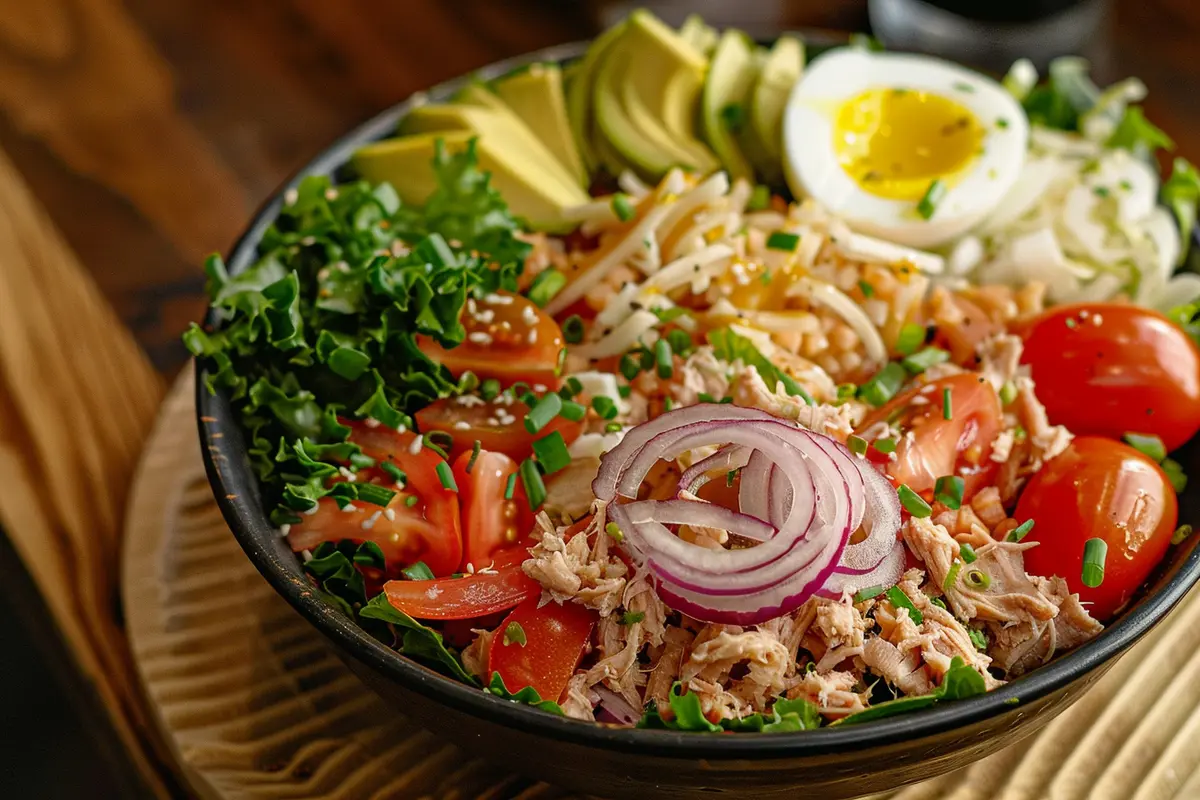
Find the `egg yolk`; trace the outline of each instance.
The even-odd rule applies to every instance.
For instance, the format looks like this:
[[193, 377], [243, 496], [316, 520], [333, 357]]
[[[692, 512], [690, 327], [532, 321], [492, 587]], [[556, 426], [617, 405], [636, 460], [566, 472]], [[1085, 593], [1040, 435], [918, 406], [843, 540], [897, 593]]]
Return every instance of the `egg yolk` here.
[[964, 170], [978, 155], [984, 131], [971, 111], [952, 100], [929, 92], [896, 88], [878, 88], [868, 90], [845, 102], [837, 112], [834, 130], [834, 146], [840, 165], [867, 193], [890, 199], [920, 201], [935, 179], [946, 179]]

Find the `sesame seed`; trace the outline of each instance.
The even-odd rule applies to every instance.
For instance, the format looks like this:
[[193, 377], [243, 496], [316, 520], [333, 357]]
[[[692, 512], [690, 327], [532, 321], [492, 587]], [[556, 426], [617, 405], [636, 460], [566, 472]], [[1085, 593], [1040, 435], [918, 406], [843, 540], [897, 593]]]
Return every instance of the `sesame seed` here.
[[531, 388], [536, 392], [543, 393], [547, 391], [547, 387], [543, 384], [534, 384]]
[[390, 521], [394, 521], [396, 516], [395, 510], [391, 508], [386, 508], [383, 513], [386, 519]]
[[482, 324], [489, 324], [493, 322], [495, 317], [495, 311], [490, 309], [475, 313], [471, 316]]
[[1103, 321], [1103, 317], [1100, 313], [1096, 313], [1092, 318], [1093, 324], [1097, 326], [1101, 325]]
[[338, 466], [338, 472], [349, 482], [356, 482], [357, 478], [356, 474], [343, 466]]
[[538, 320], [537, 315], [532, 306], [525, 306], [522, 313], [522, 320], [531, 326], [536, 324]]
[[311, 236], [304, 236], [300, 241], [301, 246], [310, 246], [315, 245], [316, 241], [315, 237]]
[[492, 343], [492, 337], [487, 333], [479, 331], [476, 331], [468, 334], [468, 340], [473, 343], [486, 345]]
[[347, 503], [341, 510], [346, 513], [350, 513], [358, 511], [358, 507], [351, 503]]
[[527, 344], [535, 344], [537, 340], [538, 332], [536, 328], [531, 328], [527, 336]]
[[397, 239], [391, 243], [390, 249], [393, 256], [399, 258], [408, 255], [411, 251], [409, 247], [399, 240]]
[[309, 561], [313, 560], [313, 555], [310, 550], [306, 549], [301, 551], [301, 555], [304, 563], [308, 563]]
[[364, 530], [371, 530], [374, 526], [382, 514], [382, 511], [377, 511], [361, 523], [361, 528]]
[[369, 428], [376, 428], [380, 426], [380, 421], [376, 419], [372, 418], [366, 418], [364, 421], [365, 426]]
[[330, 274], [330, 270], [327, 266], [318, 271], [317, 276], [318, 280], [323, 282], [327, 280]]
[[289, 534], [291, 528], [291, 524], [285, 523], [279, 527], [279, 535], [282, 537], [287, 537]]
[[327, 201], [333, 201], [337, 199], [338, 195], [338, 190], [331, 187], [325, 191], [324, 196]]
[[289, 188], [284, 195], [284, 201], [287, 206], [294, 205], [298, 200], [299, 194], [297, 188]]
[[510, 296], [506, 296], [493, 293], [488, 293], [483, 299], [485, 303], [496, 305], [508, 305], [513, 302], [513, 298]]
[[498, 419], [494, 417], [490, 417], [485, 420], [486, 424], [493, 427], [496, 427], [500, 424]]
[[351, 269], [348, 263], [344, 261], [339, 261], [333, 265], [333, 268], [343, 273], [350, 273]]
[[407, 428], [405, 425], [401, 424], [402, 425], [397, 426], [396, 431], [401, 434], [405, 433], [407, 432]]
[[468, 298], [467, 303], [467, 308], [470, 313], [474, 314], [477, 310], [477, 306], [476, 301], [472, 298]]
[[453, 426], [455, 430], [467, 430], [470, 428], [470, 424], [468, 422], [461, 420], [455, 422]]
[[319, 504], [314, 503], [312, 507], [302, 512], [304, 515], [311, 516], [317, 513], [319, 509]]
[[473, 563], [468, 562], [466, 566], [466, 570], [467, 574], [471, 575], [475, 574], [475, 569]]
[[423, 446], [423, 435], [418, 435], [413, 441], [408, 448], [411, 455], [416, 455], [420, 453]]

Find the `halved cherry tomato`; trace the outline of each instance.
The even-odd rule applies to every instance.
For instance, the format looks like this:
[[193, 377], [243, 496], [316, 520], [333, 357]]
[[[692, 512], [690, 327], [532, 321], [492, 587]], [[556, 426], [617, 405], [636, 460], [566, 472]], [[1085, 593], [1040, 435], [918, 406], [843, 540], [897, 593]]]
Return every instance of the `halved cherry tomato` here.
[[[322, 541], [338, 542], [344, 539], [376, 542], [384, 552], [387, 572], [395, 576], [404, 567], [423, 560], [435, 575], [448, 575], [458, 568], [462, 555], [462, 540], [458, 498], [455, 492], [443, 486], [436, 472], [441, 457], [426, 447], [414, 453], [411, 448], [416, 436], [410, 432], [401, 433], [382, 426], [371, 427], [363, 422], [340, 420], [351, 427], [350, 441], [359, 445], [365, 454], [379, 462], [390, 461], [406, 474], [405, 484], [386, 509], [360, 502], [351, 510], [343, 512], [332, 498], [322, 498], [315, 514], [305, 516], [289, 530], [289, 543], [294, 550], [312, 549]], [[378, 467], [359, 471], [357, 480], [376, 482], [396, 490], [394, 479]]]
[[[488, 674], [499, 673], [507, 689], [514, 693], [527, 686], [533, 687], [543, 699], [557, 701], [562, 695], [584, 652], [598, 618], [598, 613], [573, 602], [562, 603], [550, 602], [539, 608], [540, 597], [533, 597], [516, 607], [501, 623], [491, 643], [488, 659]], [[513, 624], [519, 626], [525, 637], [524, 645], [506, 639], [506, 633]]]
[[527, 599], [540, 597], [541, 586], [522, 571], [520, 564], [530, 556], [524, 548], [518, 547], [497, 552], [493, 563], [484, 570], [459, 578], [440, 578], [432, 580], [394, 580], [385, 584], [384, 589], [392, 606], [417, 619], [435, 619], [439, 620], [472, 619], [512, 608]]
[[454, 462], [453, 473], [459, 490], [460, 508], [464, 538], [463, 568], [470, 564], [477, 568], [486, 566], [497, 550], [515, 545], [533, 529], [533, 518], [520, 480], [515, 481], [512, 499], [504, 499], [509, 477], [517, 473], [518, 463], [502, 453], [481, 450], [468, 471], [467, 467], [471, 462], [472, 452], [464, 452]]
[[1129, 305], [1107, 304], [1083, 304], [1053, 308], [1022, 328], [1025, 345], [1022, 361], [1030, 366], [1036, 389], [1052, 423], [1065, 425], [1077, 434], [1094, 434], [1117, 438], [1128, 432], [1157, 435], [1171, 451], [1186, 443], [1200, 428], [1200, 349], [1183, 331], [1158, 312]]
[[[1161, 468], [1142, 453], [1124, 444], [1100, 436], [1077, 437], [1066, 451], [1049, 462], [1030, 479], [1020, 498], [1014, 515], [1018, 521], [1035, 520], [1035, 525], [1023, 541], [1038, 541], [1040, 545], [1025, 552], [1025, 570], [1032, 574], [1062, 577], [1081, 600], [1090, 603], [1089, 612], [1099, 620], [1107, 619], [1130, 600], [1164, 556], [1177, 523], [1177, 497]], [[1081, 579], [1085, 541], [1097, 537], [1108, 543], [1103, 582], [1095, 589], [1084, 585]]]
[[495, 378], [505, 386], [521, 381], [534, 385], [539, 384], [556, 389], [561, 385], [556, 373], [564, 343], [561, 330], [556, 322], [531, 301], [522, 296], [496, 292], [478, 300], [469, 298], [461, 321], [466, 330], [466, 339], [456, 347], [444, 348], [429, 336], [416, 336], [418, 347], [429, 357], [449, 369], [456, 377], [470, 370], [480, 379]]
[[[991, 483], [999, 464], [990, 460], [992, 444], [1003, 425], [1001, 406], [996, 392], [991, 385], [975, 374], [958, 374], [935, 380], [898, 396], [873, 412], [862, 422], [862, 431], [884, 420], [898, 424], [902, 433], [912, 432], [913, 438], [902, 435], [896, 444], [896, 459], [886, 462], [885, 471], [898, 484], [905, 484], [918, 493], [932, 491], [938, 477], [958, 475], [964, 479], [964, 497], [969, 497], [976, 491]], [[951, 419], [945, 419], [943, 401], [945, 389], [950, 389]]]
[[475, 441], [479, 441], [482, 449], [505, 454], [518, 462], [531, 455], [533, 441], [558, 430], [568, 445], [578, 438], [583, 428], [583, 422], [573, 422], [557, 415], [536, 434], [529, 434], [523, 419], [530, 409], [522, 402], [501, 395], [489, 403], [473, 396], [440, 399], [414, 414], [421, 432], [442, 431], [452, 437], [451, 459], [463, 452], [471, 450]]

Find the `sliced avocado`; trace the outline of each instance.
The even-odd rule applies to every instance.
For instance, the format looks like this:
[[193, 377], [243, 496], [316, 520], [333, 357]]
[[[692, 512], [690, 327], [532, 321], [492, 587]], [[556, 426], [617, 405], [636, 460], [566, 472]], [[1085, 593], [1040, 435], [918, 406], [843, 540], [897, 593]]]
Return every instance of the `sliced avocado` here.
[[711, 55], [718, 42], [718, 34], [715, 29], [707, 24], [699, 14], [690, 14], [684, 21], [679, 31], [679, 36], [705, 55]]
[[586, 168], [591, 174], [603, 167], [610, 170], [616, 166], [615, 176], [623, 169], [624, 165], [611, 165], [597, 153], [597, 140], [601, 138], [596, 124], [593, 103], [593, 90], [598, 69], [613, 44], [622, 36], [625, 26], [623, 22], [608, 29], [593, 42], [581, 60], [568, 68], [573, 71], [567, 91], [567, 109], [570, 123], [577, 147]]
[[[530, 129], [497, 97], [499, 108], [467, 105], [429, 105], [416, 108], [400, 123], [400, 134], [435, 133], [449, 131], [470, 131], [489, 141], [493, 152], [504, 152], [520, 158], [522, 172], [526, 170], [525, 165], [533, 166], [548, 181], [567, 195], [575, 196], [577, 203], [586, 203], [589, 197]], [[475, 95], [490, 94], [482, 86]]]
[[[514, 215], [525, 220], [532, 229], [559, 233], [571, 230], [575, 224], [563, 220], [563, 209], [579, 203], [578, 188], [564, 192], [547, 180], [537, 163], [529, 163], [521, 149], [506, 149], [502, 137], [485, 136], [478, 138], [476, 148], [480, 168], [491, 173], [492, 184], [509, 205]], [[461, 152], [476, 135], [475, 131], [460, 130], [415, 134], [376, 142], [359, 149], [352, 158], [352, 165], [363, 178], [373, 182], [387, 181], [392, 184], [403, 202], [414, 205], [423, 205], [437, 186], [432, 166], [436, 140], [443, 140], [449, 152]]]
[[755, 179], [754, 169], [737, 141], [748, 121], [748, 107], [751, 91], [760, 71], [755, 46], [743, 32], [727, 29], [721, 36], [716, 47], [702, 94], [701, 123], [706, 140], [718, 156], [732, 179], [742, 178], [751, 181]]
[[[803, 42], [793, 37], [782, 37], [775, 43], [762, 66], [759, 77], [752, 91], [749, 112], [749, 132], [755, 147], [750, 148], [752, 159], [764, 179], [777, 186], [782, 184], [782, 121], [784, 110], [793, 88], [803, 72], [805, 57]], [[762, 158], [753, 158], [753, 151], [761, 152]]]
[[644, 9], [631, 15], [621, 36], [606, 53], [597, 75], [593, 93], [596, 117], [601, 132], [617, 152], [647, 177], [657, 178], [676, 165], [707, 174], [718, 168], [719, 163], [711, 151], [696, 136], [694, 120], [707, 64], [702, 55], [675, 32]]
[[555, 64], [532, 64], [525, 70], [498, 80], [494, 85], [496, 93], [508, 106], [541, 140], [581, 187], [587, 187], [589, 178], [572, 135], [566, 109], [562, 70]]

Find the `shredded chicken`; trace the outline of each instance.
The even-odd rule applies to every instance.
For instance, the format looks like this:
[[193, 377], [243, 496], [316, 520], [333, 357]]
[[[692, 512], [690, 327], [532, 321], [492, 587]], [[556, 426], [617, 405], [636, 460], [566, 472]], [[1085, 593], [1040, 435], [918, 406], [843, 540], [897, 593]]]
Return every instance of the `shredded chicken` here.
[[679, 627], [673, 626], [667, 628], [663, 636], [663, 649], [652, 669], [645, 690], [645, 701], [654, 701], [658, 704], [660, 712], [665, 711], [671, 688], [679, 676], [685, 654], [694, 638], [694, 633]]
[[[785, 645], [775, 636], [766, 630], [757, 630], [733, 632], [723, 630], [711, 638], [695, 646], [681, 668], [680, 679], [689, 683], [697, 679], [715, 683], [730, 682], [730, 692], [742, 702], [755, 710], [764, 710], [771, 700], [785, 689], [785, 678], [792, 661]], [[745, 676], [739, 679], [732, 678], [733, 668], [744, 664], [747, 668]]]
[[591, 691], [586, 672], [577, 672], [568, 682], [563, 701], [561, 705], [566, 717], [588, 721], [595, 721], [594, 708], [599, 699], [597, 695]]
[[845, 660], [862, 654], [867, 623], [861, 613], [850, 603], [848, 598], [842, 601], [832, 601], [817, 598], [815, 620], [811, 629], [824, 638], [825, 652], [816, 665], [816, 671], [823, 673], [835, 668]]
[[676, 402], [682, 405], [698, 404], [701, 393], [716, 398], [720, 398], [729, 394], [729, 381], [727, 375], [727, 365], [716, 358], [711, 347], [703, 346], [697, 348], [684, 362], [676, 372], [675, 380], [671, 385], [671, 395]]
[[853, 673], [846, 671], [837, 671], [822, 673], [814, 671], [805, 673], [797, 678], [787, 692], [787, 698], [792, 699], [802, 698], [814, 704], [823, 716], [832, 719], [837, 719], [862, 710], [866, 707], [868, 692], [856, 690], [860, 682]]
[[977, 371], [999, 392], [1005, 384], [1015, 380], [1019, 374], [1020, 362], [1023, 347], [1021, 339], [1011, 334], [1003, 333], [988, 338], [981, 342], [977, 351], [979, 362]]
[[1017, 392], [1013, 405], [1016, 416], [1023, 430], [1019, 438], [1014, 434], [1014, 442], [1010, 449], [1009, 457], [1001, 469], [997, 484], [1002, 502], [1006, 505], [1013, 503], [1026, 479], [1041, 468], [1045, 463], [1067, 449], [1073, 438], [1069, 430], [1062, 426], [1050, 424], [1044, 407], [1035, 395], [1033, 380], [1025, 376], [1017, 376], [1013, 382]]
[[477, 637], [461, 652], [461, 659], [466, 672], [486, 683], [488, 676], [487, 671], [488, 654], [496, 631], [473, 630]]
[[[556, 529], [544, 512], [538, 515], [536, 533], [540, 532], [541, 538], [537, 545], [531, 549], [531, 557], [521, 565], [527, 575], [540, 583], [553, 600], [564, 602], [574, 600], [607, 616], [620, 605], [625, 586], [628, 569], [625, 563], [608, 552], [611, 539], [602, 529], [604, 517], [602, 512], [596, 514], [588, 528], [567, 540], [563, 538], [566, 528]], [[588, 538], [595, 538], [595, 544], [589, 547]]]
[[777, 417], [794, 420], [807, 429], [844, 441], [851, 434], [866, 412], [866, 406], [860, 403], [844, 403], [840, 405], [821, 403], [809, 404], [801, 397], [790, 395], [780, 387], [770, 388], [752, 365], [739, 372], [735, 378], [732, 387], [734, 403], [740, 406], [758, 408]]
[[1035, 576], [1030, 579], [1038, 591], [1046, 600], [1057, 608], [1058, 612], [1052, 620], [1030, 620], [1014, 625], [989, 625], [993, 640], [991, 650], [997, 665], [1013, 676], [1020, 675], [1046, 662], [1057, 652], [1075, 647], [1091, 639], [1103, 629], [1102, 625], [1088, 614], [1079, 601], [1078, 595], [1070, 593], [1065, 581], [1060, 578], [1044, 578]]

